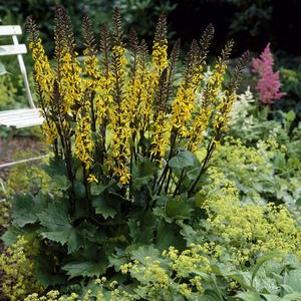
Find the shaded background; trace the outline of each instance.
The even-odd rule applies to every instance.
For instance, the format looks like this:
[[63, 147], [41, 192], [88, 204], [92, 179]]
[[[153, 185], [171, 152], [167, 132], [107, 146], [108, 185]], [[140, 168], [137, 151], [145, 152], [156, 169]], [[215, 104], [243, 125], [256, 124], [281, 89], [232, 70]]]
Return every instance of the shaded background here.
[[[114, 6], [119, 6], [123, 17], [125, 32], [129, 31], [131, 27], [135, 28], [140, 38], [145, 38], [150, 45], [152, 40], [156, 21], [162, 12], [168, 15], [169, 37], [172, 43], [177, 37], [182, 39], [182, 47], [187, 49], [190, 41], [194, 38], [199, 38], [203, 29], [210, 23], [214, 24], [216, 31], [214, 43], [211, 54], [218, 54], [227, 40], [234, 39], [236, 43], [233, 51], [232, 58], [237, 57], [246, 50], [250, 50], [253, 56], [257, 56], [270, 41], [275, 58], [275, 69], [280, 71], [282, 90], [287, 93], [286, 97], [276, 103], [275, 107], [286, 111], [292, 109], [301, 117], [301, 41], [301, 0], [164, 0], [79, 0], [0, 0], [0, 24], [19, 24], [24, 27], [26, 16], [32, 16], [39, 25], [44, 44], [48, 53], [51, 54], [53, 47], [53, 39], [54, 11], [56, 5], [63, 4], [67, 9], [74, 27], [79, 48], [82, 48], [81, 41], [81, 18], [85, 13], [91, 17], [96, 34], [98, 35], [101, 24], [110, 24], [112, 10]], [[0, 77], [0, 108], [6, 108], [10, 105], [16, 107], [15, 100], [17, 96], [17, 104], [24, 104], [24, 95], [20, 79], [10, 76], [12, 84], [10, 88], [8, 80]], [[16, 60], [6, 64], [8, 70], [14, 75], [17, 67]], [[32, 70], [30, 55], [26, 56], [28, 70]], [[251, 80], [247, 78], [246, 85], [251, 85]]]
[[[56, 4], [63, 4], [68, 10], [76, 29], [80, 29], [80, 20], [79, 16], [85, 13], [89, 14], [93, 20], [96, 31], [100, 24], [108, 22], [111, 16], [111, 9], [117, 5], [121, 8], [127, 27], [134, 26], [140, 35], [148, 40], [152, 39], [150, 35], [153, 31], [155, 21], [161, 12], [167, 13], [169, 17], [169, 28], [172, 33], [171, 38], [179, 37], [184, 41], [188, 41], [200, 35], [200, 31], [210, 22], [214, 24], [216, 28], [217, 38], [216, 42], [219, 46], [230, 38], [234, 38], [236, 42], [236, 55], [247, 49], [258, 52], [269, 42], [273, 43], [272, 48], [282, 55], [296, 56], [301, 55], [300, 31], [301, 27], [301, 0], [295, 0], [193, 0], [168, 0], [164, 1], [154, 0], [117, 0], [113, 1], [103, 0], [85, 0], [81, 1], [73, 0], [47, 0], [43, 1], [37, 0], [0, 0], [0, 19], [2, 24], [24, 23], [25, 18], [29, 15], [35, 17], [40, 25], [46, 41], [50, 39], [53, 25], [53, 11]], [[50, 41], [48, 47], [52, 47]]]

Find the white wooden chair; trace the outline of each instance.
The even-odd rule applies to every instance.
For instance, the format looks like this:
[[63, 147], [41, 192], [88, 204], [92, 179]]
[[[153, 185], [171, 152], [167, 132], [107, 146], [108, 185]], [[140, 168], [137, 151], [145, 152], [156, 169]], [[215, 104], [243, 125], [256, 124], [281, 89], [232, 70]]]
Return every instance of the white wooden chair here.
[[[0, 45], [0, 60], [2, 56], [9, 56], [16, 55], [17, 57], [20, 69], [22, 75], [27, 98], [29, 103], [29, 108], [0, 111], [0, 126], [5, 126], [3, 127], [9, 128], [9, 136], [6, 141], [6, 144], [0, 152], [0, 158], [5, 152], [10, 139], [13, 137], [14, 131], [16, 129], [26, 128], [43, 124], [43, 119], [40, 114], [39, 109], [35, 107], [32, 96], [29, 86], [27, 74], [25, 65], [23, 59], [22, 55], [27, 53], [27, 49], [25, 44], [19, 44], [17, 36], [22, 34], [21, 26], [15, 25], [11, 26], [0, 26], [0, 36], [11, 36], [13, 44], [11, 45]], [[24, 160], [19, 161], [11, 162], [0, 165], [0, 169], [1, 168], [24, 162]], [[41, 157], [27, 159], [30, 161], [41, 158]]]

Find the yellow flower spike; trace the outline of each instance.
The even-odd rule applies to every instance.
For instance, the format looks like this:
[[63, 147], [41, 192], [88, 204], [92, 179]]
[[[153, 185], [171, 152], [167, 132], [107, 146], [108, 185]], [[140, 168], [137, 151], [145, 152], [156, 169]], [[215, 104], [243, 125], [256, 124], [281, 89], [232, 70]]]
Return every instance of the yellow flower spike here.
[[75, 154], [84, 164], [87, 171], [91, 168], [93, 161], [93, 157], [94, 149], [95, 145], [93, 140], [91, 126], [91, 119], [89, 109], [89, 104], [87, 104], [79, 110], [77, 114], [77, 121], [75, 133]]
[[155, 42], [153, 46], [152, 57], [153, 63], [155, 67], [160, 72], [162, 72], [168, 66], [167, 49], [168, 49], [167, 44], [167, 40], [165, 39], [159, 42]]
[[38, 39], [32, 40], [29, 44], [29, 48], [32, 52], [32, 56], [34, 63], [34, 75], [35, 81], [38, 85], [38, 87], [43, 97], [39, 99], [40, 103], [42, 100], [41, 107], [47, 109], [48, 109], [51, 101], [51, 97], [53, 92], [54, 73], [51, 67], [47, 56], [46, 56], [44, 48], [43, 49], [41, 38], [36, 38]]
[[202, 141], [204, 136], [204, 132], [207, 128], [213, 110], [220, 100], [222, 95], [222, 86], [227, 66], [223, 60], [219, 59], [207, 81], [207, 82], [201, 95], [201, 104], [199, 109], [192, 123], [189, 133], [189, 137], [188, 148], [193, 151], [197, 150]]
[[[235, 68], [233, 77], [230, 83], [230, 87], [225, 91], [221, 101], [218, 103], [216, 111], [218, 111], [214, 117], [213, 124], [216, 134], [216, 136], [219, 140], [221, 136], [227, 131], [231, 118], [231, 114], [232, 108], [237, 98], [236, 90], [241, 77], [242, 71], [245, 66], [247, 61], [248, 61], [249, 57], [248, 53], [246, 51], [240, 58]], [[227, 58], [231, 50], [233, 43], [231, 42], [226, 45], [225, 49], [222, 54], [222, 57]]]
[[216, 131], [217, 132], [221, 133], [225, 133], [227, 131], [230, 121], [230, 113], [235, 102], [237, 98], [236, 92], [234, 91], [225, 91], [225, 94], [222, 101], [221, 102], [217, 107], [217, 113], [215, 117], [214, 118], [213, 126]]
[[125, 48], [119, 45], [115, 45], [112, 50], [113, 64], [112, 78], [113, 90], [113, 95], [114, 103], [112, 103], [112, 109], [111, 124], [113, 135], [110, 145], [111, 152], [109, 158], [107, 158], [106, 163], [118, 178], [121, 184], [127, 184], [130, 179], [130, 175], [128, 166], [130, 155], [130, 143], [131, 133], [130, 122], [132, 117], [130, 114], [131, 108], [133, 107], [132, 98], [126, 96], [123, 86], [125, 79], [127, 61], [125, 55]]
[[100, 61], [98, 60], [97, 53], [97, 44], [96, 44], [91, 22], [88, 16], [84, 16], [83, 21], [83, 33], [85, 41], [85, 47], [86, 47], [83, 53], [84, 55], [84, 72], [87, 76], [87, 80], [86, 82], [87, 88], [92, 90], [93, 91], [94, 91], [96, 87], [97, 81], [100, 77], [101, 73], [100, 68]]
[[45, 139], [46, 143], [50, 145], [51, 145], [54, 143], [58, 136], [56, 125], [52, 120], [46, 120], [42, 125], [42, 129]]
[[60, 73], [59, 90], [63, 100], [63, 105], [64, 113], [67, 115], [74, 116], [78, 112], [74, 111], [75, 106], [80, 104], [83, 96], [82, 81], [81, 75], [82, 71], [78, 60], [66, 49], [61, 59], [60, 66]]
[[158, 72], [159, 75], [164, 69], [168, 67], [168, 58], [167, 54], [168, 44], [166, 36], [167, 28], [166, 21], [166, 17], [162, 14], [159, 18], [156, 28], [155, 35], [152, 52], [152, 61], [153, 65]]
[[191, 44], [191, 48], [188, 55], [188, 60], [185, 73], [184, 78], [178, 89], [174, 100], [172, 104], [171, 123], [174, 129], [178, 132], [181, 137], [185, 137], [189, 136], [189, 132], [188, 127], [192, 117], [192, 114], [196, 105], [196, 93], [200, 83], [203, 77], [203, 67], [200, 61], [200, 49], [195, 41]]
[[161, 158], [165, 156], [170, 140], [171, 125], [168, 119], [168, 117], [165, 113], [161, 111], [154, 124], [153, 125], [153, 133], [152, 138], [151, 153], [154, 157], [158, 157]]
[[54, 80], [55, 76], [47, 56], [43, 47], [41, 38], [38, 37], [33, 21], [29, 21], [31, 22], [30, 29], [32, 35], [29, 44], [29, 48], [32, 52], [32, 56], [34, 63], [34, 78], [41, 97], [39, 97], [39, 104], [42, 110], [41, 111], [42, 115], [45, 119], [45, 122], [43, 124], [43, 133], [47, 144], [51, 144], [55, 141], [58, 136], [55, 124], [49, 117], [47, 113], [53, 105], [52, 100]]

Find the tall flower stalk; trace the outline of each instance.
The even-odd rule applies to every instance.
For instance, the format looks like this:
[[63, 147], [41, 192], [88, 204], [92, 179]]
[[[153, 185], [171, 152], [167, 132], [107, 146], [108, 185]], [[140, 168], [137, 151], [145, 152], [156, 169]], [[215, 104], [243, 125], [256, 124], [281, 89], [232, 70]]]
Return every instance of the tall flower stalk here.
[[[192, 180], [189, 186], [181, 185], [187, 173], [184, 169], [178, 174], [169, 162], [185, 150], [191, 154], [202, 147], [207, 149], [207, 155], [199, 166], [201, 174], [208, 163], [215, 145], [225, 133], [229, 122], [229, 113], [236, 98], [237, 79], [241, 72], [240, 66], [229, 87], [224, 85], [227, 63], [233, 43], [228, 43], [216, 61], [208, 79], [204, 75], [208, 68], [206, 62], [208, 51], [214, 32], [212, 25], [208, 26], [199, 42], [194, 40], [187, 55], [184, 70], [179, 83], [175, 84], [174, 77], [177, 72], [180, 47], [179, 40], [168, 50], [166, 16], [160, 16], [156, 29], [151, 55], [149, 55], [145, 41], [139, 41], [135, 32], [131, 32], [128, 49], [126, 48], [119, 10], [115, 9], [113, 16], [113, 28], [112, 35], [106, 27], [101, 27], [101, 37], [99, 46], [91, 29], [92, 25], [88, 17], [83, 19], [83, 33], [85, 44], [83, 55], [83, 63], [79, 61], [71, 25], [64, 8], [60, 7], [56, 9], [55, 42], [55, 57], [53, 65], [46, 55], [34, 21], [30, 19], [28, 25], [30, 36], [30, 46], [34, 61], [35, 80], [41, 108], [45, 121], [43, 127], [47, 143], [53, 146], [56, 157], [64, 160], [67, 174], [70, 183], [74, 183], [79, 162], [83, 169], [83, 180], [89, 200], [91, 184], [96, 183], [107, 183], [113, 180], [121, 187], [122, 194], [130, 200], [134, 197], [131, 192], [136, 184], [133, 178], [138, 165], [143, 161], [150, 162], [154, 167], [152, 177], [152, 189], [157, 193], [164, 191], [176, 195], [185, 187], [192, 193], [198, 183], [198, 177]], [[72, 184], [70, 189], [75, 190]]]
[[253, 59], [252, 63], [253, 71], [260, 77], [257, 83], [256, 88], [259, 94], [259, 98], [261, 103], [267, 105], [271, 104], [277, 100], [282, 99], [280, 98], [286, 94], [280, 91], [281, 85], [279, 75], [279, 71], [275, 72], [273, 70], [274, 61], [272, 53], [270, 47], [270, 43], [268, 43], [264, 50], [260, 55], [259, 58]]

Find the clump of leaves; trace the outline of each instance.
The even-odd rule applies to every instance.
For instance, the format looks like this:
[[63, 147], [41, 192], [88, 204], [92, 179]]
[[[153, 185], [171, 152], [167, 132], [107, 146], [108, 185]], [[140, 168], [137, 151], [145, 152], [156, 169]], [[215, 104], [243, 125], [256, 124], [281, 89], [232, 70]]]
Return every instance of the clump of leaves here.
[[269, 201], [280, 203], [285, 203], [290, 206], [296, 204], [300, 204], [301, 190], [300, 192], [301, 167], [299, 158], [301, 154], [299, 145], [301, 136], [301, 124], [298, 125], [298, 121], [295, 113], [291, 111], [284, 113], [280, 111], [277, 112], [278, 120], [269, 119], [269, 110], [266, 108], [262, 110], [258, 110], [252, 93], [248, 89], [244, 94], [240, 95], [232, 113], [232, 122], [230, 134], [236, 139], [228, 139], [215, 154], [214, 164], [220, 168], [228, 178], [235, 181], [243, 199], [262, 202]]
[[210, 247], [203, 245], [192, 245], [181, 252], [173, 247], [161, 254], [155, 249], [142, 247], [133, 252], [132, 260], [121, 267], [131, 284], [124, 285], [117, 281], [110, 281], [103, 277], [92, 281], [84, 287], [81, 293], [72, 293], [67, 295], [53, 290], [44, 295], [32, 294], [25, 299], [25, 301], [100, 301], [106, 300], [111, 301], [119, 300], [123, 301], [146, 300], [150, 301], [197, 300], [244, 300], [248, 301], [275, 300], [300, 300], [301, 294], [298, 277], [300, 277], [301, 269], [300, 262], [293, 255], [284, 255], [277, 253], [269, 253], [259, 258], [256, 265], [243, 269], [238, 269], [228, 264], [222, 263], [217, 263], [213, 255], [209, 256]]

